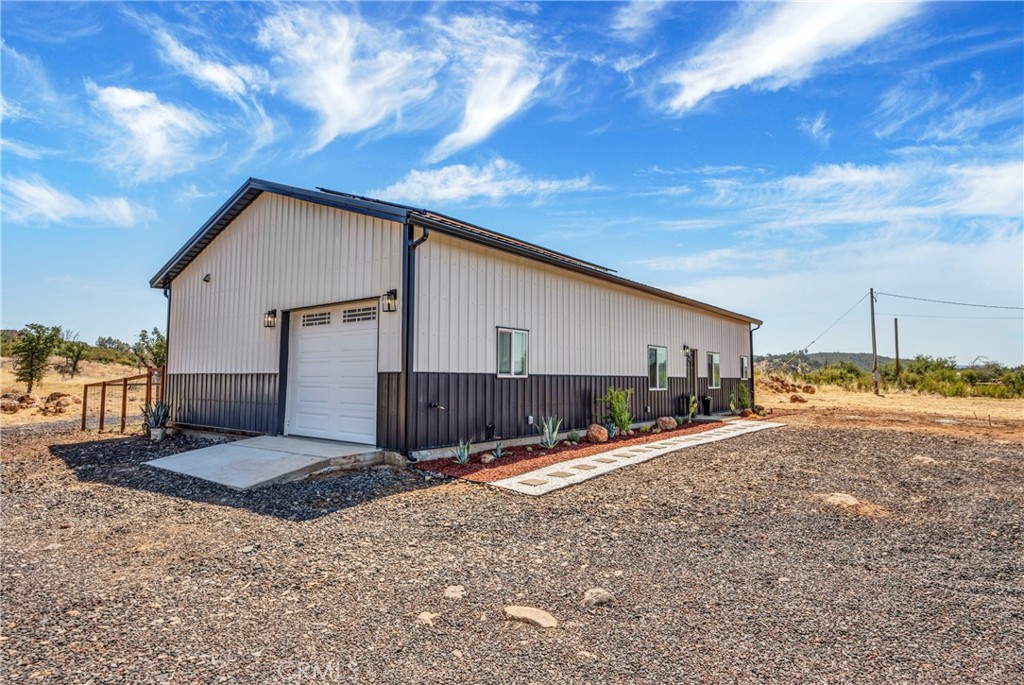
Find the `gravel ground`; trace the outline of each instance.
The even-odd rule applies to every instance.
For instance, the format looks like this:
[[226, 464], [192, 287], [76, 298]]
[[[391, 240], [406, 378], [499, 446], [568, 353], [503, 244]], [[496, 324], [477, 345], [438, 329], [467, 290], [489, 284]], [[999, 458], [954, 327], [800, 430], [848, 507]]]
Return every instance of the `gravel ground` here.
[[[685, 450], [538, 499], [386, 469], [240, 494], [139, 466], [145, 459], [205, 444], [182, 436], [155, 446], [138, 437], [102, 438], [48, 425], [2, 432], [3, 549], [0, 636], [5, 681], [59, 682], [278, 683], [456, 683], [907, 682], [1021, 682], [1024, 671], [1024, 459], [1020, 447], [903, 432], [783, 428]], [[534, 605], [555, 614], [561, 626], [548, 632], [500, 618], [504, 604]], [[873, 505], [852, 509], [830, 508], [812, 495], [840, 491]], [[578, 605], [584, 591], [597, 585], [615, 593], [615, 604], [587, 609]], [[432, 627], [415, 622], [423, 611], [441, 614]], [[461, 600], [443, 596], [449, 585], [465, 586]], [[936, 464], [915, 463], [914, 456], [934, 457]]]

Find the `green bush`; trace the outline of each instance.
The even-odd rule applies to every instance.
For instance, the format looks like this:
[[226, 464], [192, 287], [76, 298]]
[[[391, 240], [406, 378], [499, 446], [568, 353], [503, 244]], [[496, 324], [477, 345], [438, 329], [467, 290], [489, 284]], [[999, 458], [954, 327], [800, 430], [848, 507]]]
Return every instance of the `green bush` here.
[[622, 433], [628, 431], [632, 423], [632, 417], [629, 407], [629, 398], [632, 394], [632, 389], [620, 389], [609, 386], [607, 390], [605, 396], [596, 400], [597, 404], [603, 404], [605, 408], [605, 419], [600, 423], [611, 423]]

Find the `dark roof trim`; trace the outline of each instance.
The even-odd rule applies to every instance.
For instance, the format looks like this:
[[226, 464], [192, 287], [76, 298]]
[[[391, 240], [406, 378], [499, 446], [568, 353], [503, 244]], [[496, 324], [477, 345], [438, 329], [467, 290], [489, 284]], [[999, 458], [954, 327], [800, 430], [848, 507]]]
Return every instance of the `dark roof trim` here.
[[603, 271], [574, 264], [574, 260], [570, 261], [536, 251], [525, 246], [518, 246], [510, 242], [493, 238], [478, 230], [468, 230], [457, 222], [437, 220], [436, 216], [413, 211], [408, 219], [411, 223], [473, 242], [538, 261], [649, 294], [697, 309], [710, 312], [746, 323], [761, 325], [762, 321], [745, 315], [711, 305]]
[[152, 288], [167, 288], [176, 276], [183, 271], [210, 242], [265, 191], [326, 206], [402, 223], [409, 222], [483, 245], [545, 263], [646, 293], [697, 309], [744, 322], [761, 325], [760, 320], [614, 275], [613, 270], [437, 213], [325, 189], [312, 191], [250, 177], [160, 270], [149, 282]]
[[304, 189], [254, 178], [250, 178], [217, 211], [161, 269], [149, 282], [152, 288], [166, 288], [177, 275], [228, 225], [263, 192], [269, 192], [314, 203], [393, 221], [402, 222], [406, 221], [406, 210], [397, 210], [386, 204], [351, 196], [345, 197]]

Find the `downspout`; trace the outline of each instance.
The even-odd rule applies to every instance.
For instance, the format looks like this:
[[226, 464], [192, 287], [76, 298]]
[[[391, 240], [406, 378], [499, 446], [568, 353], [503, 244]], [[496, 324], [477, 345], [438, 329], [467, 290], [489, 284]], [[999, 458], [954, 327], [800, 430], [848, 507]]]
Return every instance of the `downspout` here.
[[415, 250], [430, 236], [429, 228], [422, 226], [423, 234], [414, 240], [415, 225], [407, 220], [404, 226], [403, 274], [402, 295], [403, 300], [401, 325], [402, 367], [404, 382], [400, 390], [400, 417], [403, 423], [401, 429], [405, 455], [409, 456], [412, 446], [412, 429], [416, 407], [413, 395], [414, 384], [413, 377], [415, 304]]
[[754, 374], [754, 356], [753, 333], [761, 328], [762, 324], [758, 323], [754, 328], [750, 329], [749, 336], [750, 373], [750, 390], [751, 404], [752, 408], [756, 404]]
[[171, 294], [170, 281], [163, 290], [164, 295], [167, 300], [167, 310], [165, 330], [165, 362], [163, 372], [161, 379], [160, 395], [161, 395], [160, 401], [166, 403], [167, 401], [167, 385], [169, 361], [170, 339], [171, 303]]

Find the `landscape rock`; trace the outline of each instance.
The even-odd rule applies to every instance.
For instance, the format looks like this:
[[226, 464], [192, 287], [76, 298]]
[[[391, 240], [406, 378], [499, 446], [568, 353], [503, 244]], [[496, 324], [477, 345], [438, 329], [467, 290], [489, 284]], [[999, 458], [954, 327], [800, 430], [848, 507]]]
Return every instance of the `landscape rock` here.
[[806, 385], [802, 386], [802, 391], [807, 394], [815, 394], [816, 390], [814, 386], [812, 385]]
[[16, 400], [11, 399], [4, 397], [6, 398], [0, 399], [0, 412], [7, 414], [13, 414], [18, 412], [21, 406]]
[[448, 586], [444, 592], [444, 597], [451, 599], [462, 599], [466, 593], [465, 588], [461, 585], [455, 585], [453, 586]]
[[440, 614], [430, 613], [432, 612], [423, 611], [416, 617], [416, 624], [430, 627], [434, 627], [434, 621], [440, 618]]
[[822, 493], [814, 495], [814, 498], [819, 500], [826, 505], [840, 507], [854, 507], [861, 504], [860, 500], [846, 493], [838, 492], [832, 493]]
[[19, 403], [23, 408], [38, 405], [40, 402], [39, 398], [36, 395], [28, 393], [22, 393], [18, 399]]
[[613, 603], [615, 599], [612, 593], [602, 588], [596, 587], [587, 590], [584, 594], [581, 604], [585, 607], [589, 608], [591, 607], [605, 605]]
[[597, 424], [591, 424], [588, 428], [586, 434], [586, 441], [592, 443], [602, 443], [608, 441], [608, 431], [603, 427]]
[[503, 611], [505, 616], [508, 620], [514, 620], [518, 621], [541, 628], [554, 628], [558, 626], [558, 621], [548, 612], [532, 607], [511, 605], [504, 607]]
[[58, 392], [54, 392], [47, 396], [46, 401], [48, 403], [56, 402], [62, 398], [70, 397], [69, 393]]
[[482, 464], [487, 464], [493, 462], [496, 458], [494, 454], [487, 452], [489, 453], [484, 453], [480, 455], [479, 459]]
[[663, 431], [675, 429], [678, 425], [675, 419], [672, 417], [665, 416], [667, 417], [661, 417], [656, 420], [656, 424], [658, 428]]
[[53, 402], [56, 406], [61, 407], [66, 407], [70, 406], [74, 404], [73, 399], [68, 395], [64, 395]]
[[922, 455], [918, 455], [911, 458], [911, 461], [918, 464], [928, 465], [929, 464], [937, 464], [938, 462], [936, 459]]
[[747, 408], [742, 410], [739, 415], [743, 418], [749, 418], [749, 417], [754, 415], [754, 413], [751, 409]]
[[805, 398], [798, 394], [793, 394], [790, 398], [790, 403], [806, 403], [807, 401]]

